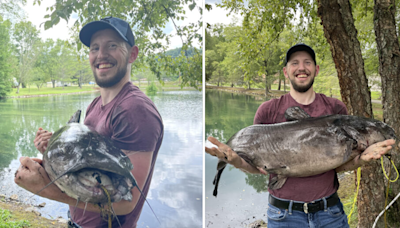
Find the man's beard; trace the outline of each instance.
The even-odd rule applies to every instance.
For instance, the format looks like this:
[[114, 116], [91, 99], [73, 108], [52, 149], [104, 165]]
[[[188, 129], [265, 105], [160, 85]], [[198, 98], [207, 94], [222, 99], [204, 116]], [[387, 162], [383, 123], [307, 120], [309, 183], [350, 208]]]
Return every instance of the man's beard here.
[[127, 62], [129, 60], [125, 60], [127, 61], [121, 66], [124, 66], [120, 69], [118, 69], [117, 73], [112, 77], [108, 79], [103, 79], [97, 75], [95, 71], [93, 71], [94, 77], [97, 85], [102, 88], [108, 88], [112, 87], [120, 82], [124, 77], [127, 71]]
[[308, 91], [312, 86], [314, 82], [314, 76], [312, 79], [308, 84], [304, 85], [300, 85], [296, 84], [295, 80], [295, 76], [293, 76], [294, 77], [292, 81], [291, 77], [289, 77], [289, 79], [294, 90], [300, 93], [304, 93]]

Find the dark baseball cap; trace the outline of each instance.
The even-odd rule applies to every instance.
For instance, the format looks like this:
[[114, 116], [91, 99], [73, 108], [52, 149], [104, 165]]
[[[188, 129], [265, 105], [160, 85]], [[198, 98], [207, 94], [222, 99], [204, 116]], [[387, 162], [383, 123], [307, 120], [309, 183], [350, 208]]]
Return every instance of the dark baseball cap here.
[[301, 51], [305, 51], [310, 54], [316, 66], [316, 59], [314, 50], [309, 46], [303, 43], [299, 43], [289, 48], [289, 49], [286, 54], [285, 62], [285, 66], [289, 60], [291, 55], [296, 52]]
[[127, 42], [133, 47], [135, 43], [134, 36], [129, 24], [125, 21], [119, 18], [109, 16], [102, 19], [98, 21], [94, 21], [87, 24], [82, 28], [80, 32], [79, 37], [82, 43], [88, 47], [90, 47], [90, 43], [92, 35], [98, 31], [101, 30], [108, 29], [112, 29], [118, 33], [121, 37], [123, 39]]

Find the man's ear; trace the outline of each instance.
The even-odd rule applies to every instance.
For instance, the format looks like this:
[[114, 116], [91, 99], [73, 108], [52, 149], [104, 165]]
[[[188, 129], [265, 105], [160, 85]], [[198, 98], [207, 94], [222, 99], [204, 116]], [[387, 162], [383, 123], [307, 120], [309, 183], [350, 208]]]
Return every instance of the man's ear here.
[[130, 51], [129, 62], [129, 63], [133, 63], [136, 59], [138, 55], [139, 50], [137, 46], [133, 46]]
[[315, 77], [318, 75], [319, 71], [319, 65], [316, 65]]
[[286, 67], [283, 67], [283, 71], [285, 78], [288, 78], [287, 71]]

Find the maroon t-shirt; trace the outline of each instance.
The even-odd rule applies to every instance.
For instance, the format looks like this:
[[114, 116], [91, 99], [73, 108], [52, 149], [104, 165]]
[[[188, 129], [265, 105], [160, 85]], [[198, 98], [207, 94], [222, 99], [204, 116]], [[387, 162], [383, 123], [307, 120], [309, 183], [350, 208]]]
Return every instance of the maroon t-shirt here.
[[[104, 106], [102, 104], [101, 96], [94, 99], [87, 109], [84, 124], [88, 126], [99, 133], [112, 139], [115, 145], [121, 149], [135, 151], [141, 151], [146, 152], [153, 151], [153, 155], [149, 174], [142, 191], [147, 196], [154, 168], [155, 161], [163, 138], [163, 125], [161, 117], [152, 101], [142, 92], [130, 82], [127, 82], [116, 97], [109, 103]], [[107, 221], [100, 217], [99, 213], [87, 211], [83, 214], [83, 210], [70, 205], [70, 210], [73, 221], [85, 228], [91, 228], [108, 227]], [[135, 228], [144, 203], [144, 197], [140, 197], [136, 206], [132, 212], [126, 215], [118, 216], [119, 221], [123, 228]], [[113, 221], [113, 227], [120, 227], [115, 219]]]
[[[347, 110], [344, 104], [340, 101], [336, 99], [327, 97], [325, 95], [316, 93], [315, 99], [310, 105], [303, 105], [296, 102], [289, 93], [282, 96], [278, 99], [274, 99], [267, 101], [260, 105], [255, 115], [254, 124], [272, 124], [286, 122], [284, 115], [287, 108], [294, 106], [299, 106], [312, 117], [334, 114], [340, 114], [347, 115]], [[292, 177], [288, 178], [282, 188], [274, 190], [269, 189], [270, 194], [278, 198], [306, 202], [310, 202], [330, 195], [337, 191], [338, 186], [335, 182], [336, 175], [335, 170], [332, 170], [318, 175], [307, 177]], [[270, 179], [275, 176], [275, 174], [270, 174]]]

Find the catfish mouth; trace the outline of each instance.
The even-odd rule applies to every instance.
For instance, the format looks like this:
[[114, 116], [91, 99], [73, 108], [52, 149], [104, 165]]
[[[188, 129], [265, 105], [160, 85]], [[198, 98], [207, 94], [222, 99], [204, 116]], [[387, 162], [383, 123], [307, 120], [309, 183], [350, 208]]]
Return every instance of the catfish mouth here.
[[[110, 172], [97, 169], [85, 168], [78, 171], [68, 174], [56, 182], [62, 186], [59, 186], [63, 191], [71, 193], [75, 195], [79, 196], [80, 200], [96, 204], [99, 203], [108, 203], [108, 195], [110, 196], [111, 202], [117, 202], [123, 199], [128, 200], [132, 200], [132, 195], [130, 191], [133, 187], [131, 181], [127, 178], [117, 174]], [[102, 187], [104, 187], [108, 192], [106, 193]]]

